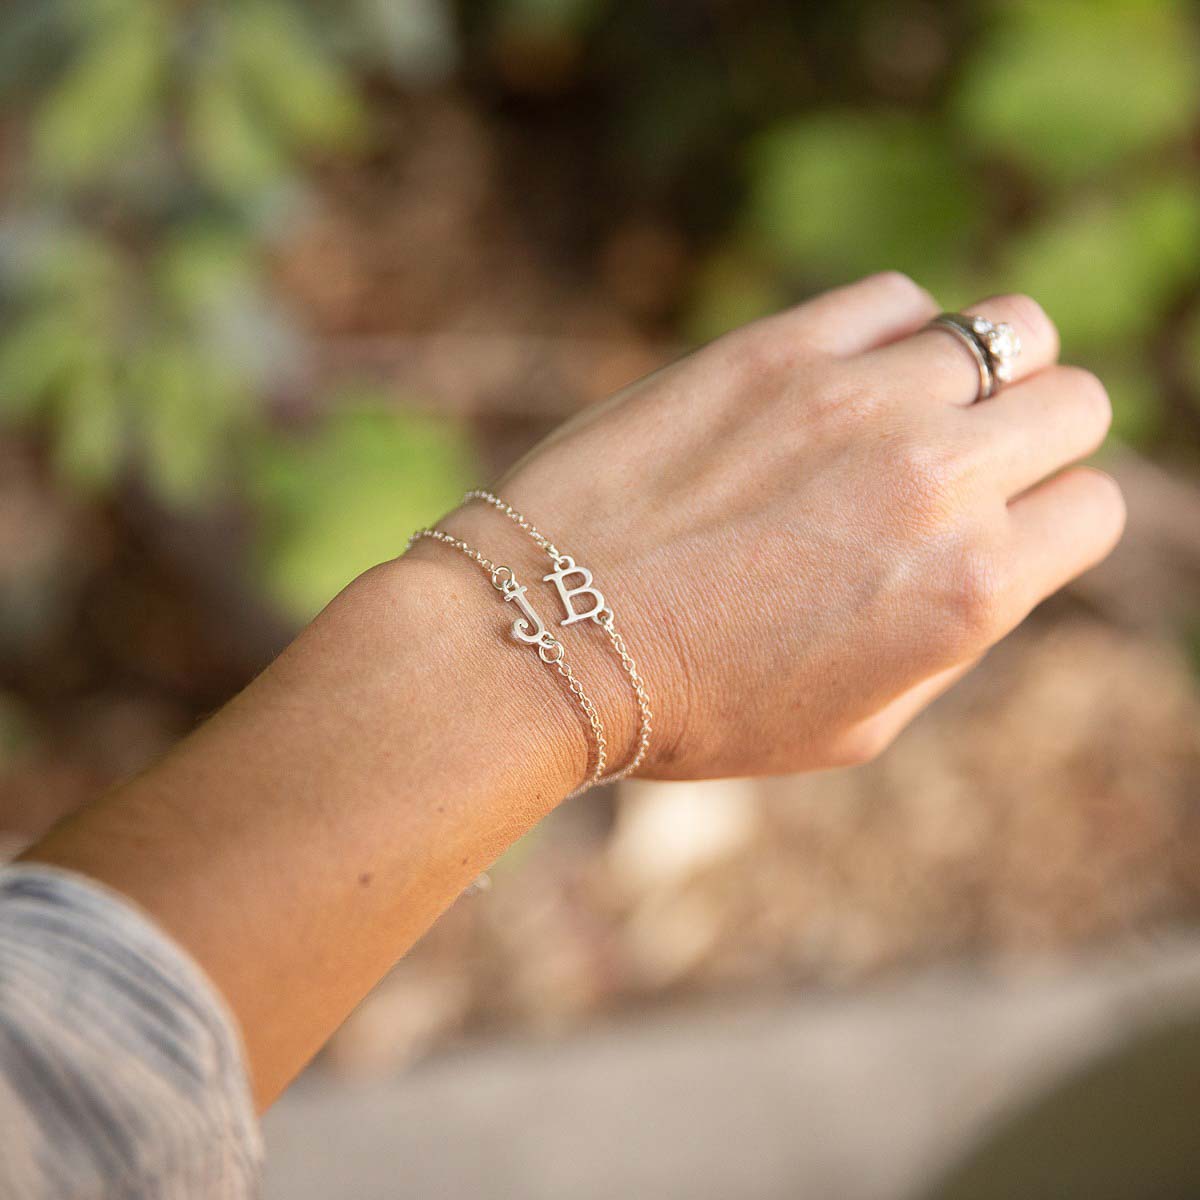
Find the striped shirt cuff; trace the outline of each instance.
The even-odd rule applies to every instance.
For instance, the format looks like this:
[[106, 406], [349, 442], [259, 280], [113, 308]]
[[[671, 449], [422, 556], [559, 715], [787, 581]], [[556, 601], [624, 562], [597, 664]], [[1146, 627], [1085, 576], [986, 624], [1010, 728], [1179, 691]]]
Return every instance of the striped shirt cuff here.
[[0, 1195], [27, 1200], [154, 1197], [169, 1200], [211, 1197], [238, 1200], [260, 1194], [262, 1147], [236, 1023], [215, 988], [191, 957], [130, 902], [92, 880], [57, 868], [20, 863], [0, 869]]

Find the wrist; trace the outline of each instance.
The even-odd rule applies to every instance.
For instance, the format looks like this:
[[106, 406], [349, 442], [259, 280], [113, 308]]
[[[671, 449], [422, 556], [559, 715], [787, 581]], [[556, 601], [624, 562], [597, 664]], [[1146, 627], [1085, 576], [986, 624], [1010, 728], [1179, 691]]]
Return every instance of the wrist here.
[[363, 641], [366, 656], [383, 666], [387, 676], [385, 705], [392, 711], [398, 727], [416, 720], [431, 731], [428, 752], [450, 758], [465, 790], [485, 786], [489, 794], [520, 804], [535, 820], [574, 789], [585, 776], [589, 751], [586, 730], [571, 707], [573, 702], [556, 673], [541, 662], [533, 648], [513, 642], [508, 633], [513, 617], [478, 566], [442, 547], [430, 547], [365, 572], [340, 596], [321, 619], [345, 621]]
[[493, 589], [507, 611], [501, 619], [502, 641], [522, 658], [532, 657], [557, 683], [557, 690], [588, 739], [588, 783], [637, 769], [645, 757], [653, 716], [644, 686], [603, 594], [593, 586], [589, 572], [559, 551], [509, 509], [498, 518], [496, 500], [489, 506], [467, 503], [414, 543], [412, 554], [443, 557], [448, 553]]

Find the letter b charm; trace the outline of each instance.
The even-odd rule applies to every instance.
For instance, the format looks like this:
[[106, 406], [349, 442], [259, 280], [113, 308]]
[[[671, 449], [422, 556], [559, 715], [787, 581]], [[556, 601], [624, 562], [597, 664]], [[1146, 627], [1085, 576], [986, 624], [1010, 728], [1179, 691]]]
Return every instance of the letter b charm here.
[[[556, 570], [543, 577], [544, 581], [551, 582], [555, 585], [567, 616], [559, 623], [564, 626], [585, 619], [600, 619], [607, 610], [607, 605], [603, 594], [593, 586], [593, 576], [587, 568], [578, 566], [570, 555], [559, 555], [556, 560]], [[593, 606], [585, 611], [576, 611], [572, 601], [574, 597], [586, 595], [593, 597]], [[564, 580], [570, 576], [579, 576], [582, 582], [574, 587], [565, 586]]]

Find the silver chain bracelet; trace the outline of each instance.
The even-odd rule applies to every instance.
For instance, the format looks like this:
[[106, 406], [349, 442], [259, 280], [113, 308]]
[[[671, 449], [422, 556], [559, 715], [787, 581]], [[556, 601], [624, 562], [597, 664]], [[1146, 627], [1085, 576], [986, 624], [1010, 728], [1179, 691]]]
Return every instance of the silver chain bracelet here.
[[[486, 490], [472, 490], [464, 500], [480, 499], [496, 507], [526, 532], [550, 557], [556, 568], [542, 579], [555, 585], [566, 613], [562, 626], [589, 618], [603, 629], [630, 682], [640, 714], [640, 725], [636, 750], [628, 765], [606, 777], [607, 745], [603, 723], [595, 705], [566, 659], [563, 644], [547, 629], [510, 566], [496, 564], [463, 540], [439, 529], [427, 528], [416, 531], [409, 539], [409, 547], [422, 539], [434, 540], [454, 548], [481, 567], [505, 602], [515, 603], [522, 615], [511, 625], [511, 635], [517, 641], [535, 647], [540, 658], [564, 679], [588, 721], [597, 750], [589, 777], [572, 795], [595, 785], [619, 780], [636, 771], [647, 755], [652, 729], [653, 714], [648, 693], [616, 624], [614, 613], [601, 592], [594, 585], [591, 572], [559, 549], [516, 510]], [[594, 599], [591, 608], [577, 612], [572, 598], [589, 595]], [[571, 588], [564, 581], [574, 575], [583, 581]]]
[[[615, 625], [615, 614], [602, 593], [595, 586], [591, 571], [577, 564], [572, 556], [559, 551], [553, 542], [534, 526], [518, 511], [492, 493], [483, 489], [473, 489], [466, 494], [464, 501], [481, 500], [498, 509], [531, 537], [553, 562], [555, 569], [543, 577], [543, 581], [554, 583], [566, 615], [561, 625], [566, 626], [588, 618], [604, 630], [630, 682], [639, 711], [640, 724], [637, 747], [634, 756], [625, 767], [609, 776], [604, 782], [619, 780], [637, 770], [647, 755], [652, 729], [653, 713], [647, 691], [623, 639]], [[592, 596], [592, 607], [578, 612], [572, 603], [573, 597]], [[564, 581], [573, 575], [582, 581], [576, 586], [568, 587]]]
[[437, 529], [425, 528], [412, 534], [408, 542], [409, 548], [419, 540], [430, 539], [451, 546], [479, 565], [489, 576], [493, 587], [501, 593], [505, 602], [514, 602], [523, 614], [510, 626], [513, 639], [536, 648], [539, 658], [554, 669], [566, 682], [588, 721], [595, 744], [595, 757], [591, 773], [574, 795], [602, 782], [607, 759], [607, 744], [603, 724], [594, 703], [566, 660], [564, 647], [545, 627], [526, 595], [526, 588], [520, 584], [511, 568], [493, 562], [463, 540]]

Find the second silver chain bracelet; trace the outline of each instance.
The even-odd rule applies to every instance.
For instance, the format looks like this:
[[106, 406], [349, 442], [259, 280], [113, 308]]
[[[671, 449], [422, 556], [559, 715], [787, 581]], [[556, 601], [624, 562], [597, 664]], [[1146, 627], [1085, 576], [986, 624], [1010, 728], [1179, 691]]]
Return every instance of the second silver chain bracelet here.
[[[502, 593], [505, 601], [514, 601], [523, 614], [512, 626], [513, 638], [537, 648], [539, 657], [563, 677], [588, 720], [596, 747], [595, 761], [589, 777], [580, 790], [601, 783], [616, 781], [634, 772], [645, 759], [651, 737], [653, 716], [648, 693], [620, 632], [616, 628], [613, 610], [595, 584], [590, 570], [577, 564], [573, 557], [559, 551], [555, 545], [516, 510], [486, 490], [472, 490], [464, 500], [479, 499], [496, 507], [527, 533], [551, 559], [555, 569], [542, 578], [556, 587], [566, 615], [560, 624], [565, 626], [589, 619], [604, 631], [630, 682], [639, 712], [639, 733], [634, 755], [622, 769], [605, 777], [607, 745], [603, 724], [593, 703], [565, 659], [564, 645], [547, 630], [526, 596], [526, 588], [519, 584], [511, 568], [494, 563], [462, 540], [440, 529], [422, 529], [411, 535], [409, 546], [424, 537], [450, 545], [481, 566], [489, 575], [493, 586]], [[582, 611], [574, 605], [577, 598], [586, 598]], [[569, 587], [567, 581], [573, 578], [580, 581]]]
[[607, 758], [607, 743], [602, 721], [594, 704], [566, 659], [564, 646], [547, 631], [526, 597], [526, 588], [520, 584], [511, 568], [495, 563], [464, 541], [442, 530], [426, 528], [417, 531], [409, 537], [409, 549], [420, 539], [430, 539], [451, 546], [479, 565], [489, 576], [493, 587], [501, 593], [505, 602], [515, 602], [522, 615], [511, 626], [513, 639], [535, 648], [541, 661], [554, 669], [566, 682], [588, 721], [595, 745], [594, 762], [589, 776], [573, 795], [602, 781]]
[[[466, 494], [465, 501], [480, 500], [498, 509], [530, 536], [552, 561], [555, 569], [542, 578], [555, 586], [566, 615], [560, 624], [565, 626], [589, 619], [604, 631], [630, 682], [639, 711], [639, 735], [634, 755], [624, 768], [608, 776], [603, 782], [617, 781], [636, 771], [646, 757], [652, 731], [653, 714], [648, 693], [621, 634], [616, 628], [614, 610], [596, 586], [591, 570], [577, 564], [573, 556], [561, 552], [553, 542], [514, 508], [486, 489], [473, 489]], [[590, 597], [590, 606], [578, 611], [573, 601], [578, 597]], [[574, 576], [581, 582], [568, 587], [566, 581]]]

